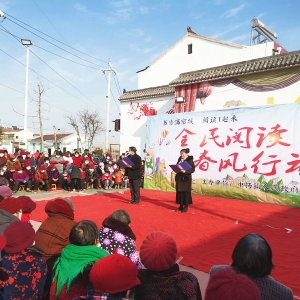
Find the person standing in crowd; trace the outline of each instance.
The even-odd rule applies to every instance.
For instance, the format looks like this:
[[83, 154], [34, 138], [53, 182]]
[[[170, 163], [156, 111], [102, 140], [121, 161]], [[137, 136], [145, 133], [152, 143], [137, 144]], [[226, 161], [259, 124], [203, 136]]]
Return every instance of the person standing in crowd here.
[[194, 157], [187, 154], [190, 152], [189, 148], [185, 148], [180, 150], [180, 156], [178, 159], [177, 164], [179, 164], [185, 161], [188, 162], [191, 167], [190, 169], [186, 170], [182, 170], [176, 174], [175, 178], [176, 184], [176, 203], [180, 205], [178, 209], [174, 211], [179, 211], [185, 214], [188, 210], [188, 205], [193, 203], [192, 202], [191, 189], [192, 182], [192, 178], [191, 174], [195, 172], [195, 168], [193, 158]]
[[272, 251], [270, 246], [266, 240], [260, 235], [255, 233], [251, 233], [241, 238], [237, 243], [232, 254], [232, 261], [231, 265], [223, 265], [213, 266], [210, 271], [210, 276], [212, 276], [221, 269], [233, 269], [236, 273], [248, 276], [257, 286], [260, 291], [262, 300], [294, 300], [293, 294], [291, 289], [279, 282], [273, 279], [270, 275], [274, 266], [272, 260]]
[[130, 147], [129, 148], [130, 155], [127, 157], [135, 164], [132, 166], [128, 166], [128, 168], [126, 168], [126, 175], [127, 175], [130, 182], [131, 201], [127, 202], [130, 204], [138, 204], [140, 201], [140, 195], [141, 175], [141, 157], [135, 153], [138, 152], [134, 146]]

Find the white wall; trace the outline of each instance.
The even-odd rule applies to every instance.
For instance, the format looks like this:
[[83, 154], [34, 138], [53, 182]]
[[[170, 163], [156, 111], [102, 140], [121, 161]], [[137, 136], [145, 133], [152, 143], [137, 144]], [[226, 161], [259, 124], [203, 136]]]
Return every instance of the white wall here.
[[[273, 42], [241, 48], [233, 47], [226, 45], [209, 41], [191, 36], [188, 36], [179, 42], [165, 53], [148, 67], [146, 70], [138, 73], [138, 89], [166, 85], [176, 78], [182, 73], [204, 69], [253, 59], [272, 55], [272, 50], [274, 46]], [[188, 44], [193, 44], [193, 50], [192, 54], [188, 54]]]
[[[146, 140], [146, 126], [147, 116], [140, 116], [139, 109], [134, 113], [130, 102], [121, 102], [120, 106], [121, 114], [121, 119], [120, 142], [120, 152], [122, 153], [128, 150], [129, 146], [133, 146], [137, 148], [137, 153], [143, 158], [143, 149], [145, 148]], [[174, 96], [168, 96], [166, 97], [160, 97], [154, 98], [147, 100], [138, 100], [132, 103], [141, 105], [149, 103], [153, 103], [153, 105], [158, 114], [164, 114], [171, 109], [174, 103]]]

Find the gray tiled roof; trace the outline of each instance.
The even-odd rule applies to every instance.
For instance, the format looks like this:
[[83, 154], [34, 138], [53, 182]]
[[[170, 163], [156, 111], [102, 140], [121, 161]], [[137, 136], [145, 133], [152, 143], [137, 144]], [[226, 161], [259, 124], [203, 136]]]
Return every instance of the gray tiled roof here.
[[189, 84], [199, 82], [214, 80], [245, 75], [272, 70], [285, 68], [289, 67], [300, 66], [300, 51], [296, 51], [278, 55], [270, 56], [262, 58], [231, 64], [196, 71], [185, 73], [180, 74], [179, 77], [170, 82], [170, 86], [175, 86]]
[[169, 85], [162, 86], [130, 91], [123, 94], [119, 99], [122, 102], [134, 100], [164, 96], [175, 94], [175, 86], [207, 81], [227, 78], [274, 70], [291, 67], [300, 66], [300, 50], [279, 55], [270, 56], [262, 58], [235, 63], [191, 72], [183, 73], [177, 78], [172, 81]]
[[120, 96], [119, 100], [120, 102], [124, 102], [134, 100], [148, 98], [146, 99], [151, 98], [163, 96], [174, 95], [175, 93], [175, 88], [168, 85], [163, 86], [153, 87], [149, 88], [136, 90], [126, 92]]

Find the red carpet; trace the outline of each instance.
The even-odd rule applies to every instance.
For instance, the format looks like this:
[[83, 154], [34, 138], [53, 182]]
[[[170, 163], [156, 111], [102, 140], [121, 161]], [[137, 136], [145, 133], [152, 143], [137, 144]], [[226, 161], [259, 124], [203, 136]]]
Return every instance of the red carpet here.
[[[219, 264], [229, 264], [231, 260], [231, 253], [236, 243], [243, 235], [254, 232], [259, 233], [270, 243], [273, 253], [273, 261], [275, 268], [271, 274], [274, 278], [293, 289], [294, 295], [300, 296], [299, 274], [300, 258], [300, 208], [295, 208], [235, 200], [193, 195], [194, 204], [190, 206], [189, 212], [184, 214], [173, 211], [177, 206], [175, 202], [175, 193], [147, 190], [141, 190], [142, 202], [138, 205], [130, 205], [126, 202], [130, 200], [130, 191], [125, 192], [72, 197], [75, 207], [75, 213], [76, 221], [87, 219], [94, 220], [100, 228], [104, 218], [117, 209], [124, 209], [128, 211], [132, 220], [132, 228], [137, 237], [137, 249], [139, 250], [141, 243], [148, 233], [159, 230], [168, 232], [176, 241], [178, 248], [178, 257], [184, 257], [180, 263], [208, 273], [212, 265]], [[32, 220], [42, 221], [47, 217], [44, 211], [45, 201], [37, 202], [37, 209], [33, 212]]]

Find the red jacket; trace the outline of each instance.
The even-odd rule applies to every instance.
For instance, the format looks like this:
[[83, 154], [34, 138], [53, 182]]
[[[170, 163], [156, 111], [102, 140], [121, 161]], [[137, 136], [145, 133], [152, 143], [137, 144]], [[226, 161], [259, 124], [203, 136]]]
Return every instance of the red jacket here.
[[82, 162], [82, 157], [81, 156], [77, 157], [75, 155], [73, 156], [72, 157], [73, 161], [73, 165], [75, 165], [79, 168], [81, 168]]
[[36, 181], [41, 182], [43, 180], [47, 180], [48, 178], [48, 176], [46, 172], [44, 173], [42, 173], [38, 170], [37, 170], [34, 176], [34, 178]]
[[18, 173], [17, 170], [15, 173], [14, 171], [13, 178], [15, 182], [23, 183], [24, 181], [28, 181], [29, 179], [29, 178], [28, 174], [24, 171], [22, 173]]

